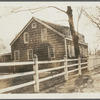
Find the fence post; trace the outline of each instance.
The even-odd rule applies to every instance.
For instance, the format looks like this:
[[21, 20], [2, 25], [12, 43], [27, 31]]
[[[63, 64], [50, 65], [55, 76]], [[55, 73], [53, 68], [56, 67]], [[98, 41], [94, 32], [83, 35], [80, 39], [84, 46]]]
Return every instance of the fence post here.
[[35, 71], [34, 78], [35, 83], [34, 86], [34, 90], [37, 94], [39, 91], [39, 81], [38, 68], [38, 58], [36, 54], [34, 56], [34, 61], [33, 70]]
[[90, 71], [89, 64], [89, 56], [87, 56], [87, 70]]
[[79, 71], [79, 75], [81, 75], [82, 74], [81, 69], [81, 57], [79, 56], [78, 60], [79, 58], [78, 62], [79, 64], [78, 65]]
[[67, 56], [65, 54], [64, 58], [65, 62], [64, 63], [65, 68], [64, 69], [65, 75], [64, 78], [65, 76], [65, 81], [69, 80], [68, 79], [68, 74], [67, 61]]

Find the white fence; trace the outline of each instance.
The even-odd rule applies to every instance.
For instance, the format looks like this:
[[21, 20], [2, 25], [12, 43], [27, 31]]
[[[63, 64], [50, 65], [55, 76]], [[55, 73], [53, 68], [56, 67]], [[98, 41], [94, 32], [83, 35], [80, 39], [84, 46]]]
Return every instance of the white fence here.
[[89, 70], [92, 70], [97, 67], [100, 66], [100, 56], [94, 55], [90, 55], [88, 59], [88, 64]]
[[[40, 92], [39, 89], [40, 89], [39, 87], [39, 83], [53, 78], [61, 76], [64, 76], [64, 79], [67, 81], [69, 78], [69, 73], [71, 73], [77, 71], [78, 71], [81, 76], [81, 73], [82, 69], [88, 68], [87, 62], [83, 62], [82, 64], [80, 56], [79, 59], [67, 59], [67, 57], [63, 57], [65, 58], [62, 60], [45, 61], [38, 61], [38, 57], [36, 56], [35, 55], [34, 62], [20, 62], [4, 63], [0, 63], [0, 66], [13, 66], [11, 67], [15, 66], [19, 67], [21, 65], [33, 65], [33, 71], [20, 73], [15, 74], [11, 75], [6, 75], [0, 76], [0, 80], [5, 79], [17, 77], [28, 75], [33, 75], [34, 79], [33, 81], [25, 83], [22, 84], [9, 87], [8, 88], [0, 89], [0, 93], [8, 92], [12, 90], [13, 90], [27, 86], [32, 85], [34, 85], [34, 91], [36, 92]], [[59, 66], [52, 68], [38, 70], [38, 65], [42, 64], [57, 63], [58, 63], [61, 62], [65, 64], [63, 66]], [[50, 71], [58, 70], [60, 69], [64, 69], [64, 71], [56, 74], [54, 75], [53, 75], [39, 79], [39, 75], [40, 73], [44, 73]], [[74, 62], [72, 61], [77, 61], [77, 63], [68, 65], [68, 62]], [[68, 70], [68, 68], [70, 68], [74, 66], [78, 66], [78, 67], [71, 70]], [[81, 65], [87, 65], [85, 66], [81, 67], [83, 66]], [[86, 57], [85, 60], [87, 60]]]

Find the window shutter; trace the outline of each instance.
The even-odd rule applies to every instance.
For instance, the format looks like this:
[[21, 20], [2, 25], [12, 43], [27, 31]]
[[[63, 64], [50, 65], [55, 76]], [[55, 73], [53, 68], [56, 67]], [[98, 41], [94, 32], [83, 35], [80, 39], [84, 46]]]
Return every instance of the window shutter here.
[[72, 56], [74, 57], [75, 56], [74, 45], [70, 46], [72, 47]]

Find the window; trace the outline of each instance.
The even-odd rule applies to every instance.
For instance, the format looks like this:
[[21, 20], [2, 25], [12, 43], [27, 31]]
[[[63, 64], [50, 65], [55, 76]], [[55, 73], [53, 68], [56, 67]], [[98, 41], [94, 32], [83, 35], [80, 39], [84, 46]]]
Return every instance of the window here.
[[69, 44], [68, 47], [68, 52], [69, 50], [68, 54], [69, 52], [69, 57], [74, 57], [75, 56], [74, 45]]
[[29, 60], [33, 60], [33, 50], [32, 49], [28, 49], [27, 52], [28, 61]]
[[25, 32], [24, 35], [24, 43], [28, 43], [29, 41], [29, 36], [28, 32]]
[[55, 58], [55, 48], [51, 46], [49, 47], [48, 48], [48, 57], [51, 58]]
[[89, 49], [85, 48], [85, 56], [88, 56], [88, 50]]
[[81, 42], [82, 42], [86, 41], [84, 40], [84, 36], [82, 34], [78, 34], [79, 38], [80, 43]]
[[36, 23], [32, 23], [31, 26], [32, 28], [36, 28]]
[[71, 45], [72, 51], [72, 57], [76, 56], [75, 55], [74, 45]]
[[80, 54], [83, 55], [84, 55], [84, 47], [82, 45], [78, 47], [80, 47]]
[[19, 51], [14, 51], [14, 59], [15, 61], [19, 61], [20, 60], [20, 56]]
[[45, 28], [41, 30], [41, 37], [42, 41], [48, 40], [47, 39], [47, 29]]
[[71, 49], [71, 46], [72, 45], [68, 44], [68, 53], [70, 58], [72, 53]]

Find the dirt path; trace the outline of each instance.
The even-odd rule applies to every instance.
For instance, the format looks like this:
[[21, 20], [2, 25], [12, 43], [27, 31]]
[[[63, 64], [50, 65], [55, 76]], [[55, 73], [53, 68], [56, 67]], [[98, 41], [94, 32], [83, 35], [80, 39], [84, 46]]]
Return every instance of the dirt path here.
[[[77, 76], [73, 78], [68, 80], [67, 82], [64, 82], [54, 86], [51, 88], [47, 89], [43, 91], [41, 91], [42, 93], [46, 92], [44, 93], [75, 93], [75, 86], [74, 82], [75, 84], [75, 80], [77, 77]], [[85, 74], [91, 76], [92, 80], [93, 78], [93, 83], [94, 87], [90, 88], [89, 86], [89, 88], [87, 87], [83, 88], [83, 91], [81, 92], [85, 93], [93, 93], [100, 92], [100, 72], [98, 73], [94, 71], [89, 71], [91, 72], [88, 72]], [[80, 91], [78, 91], [79, 92], [80, 94]]]

